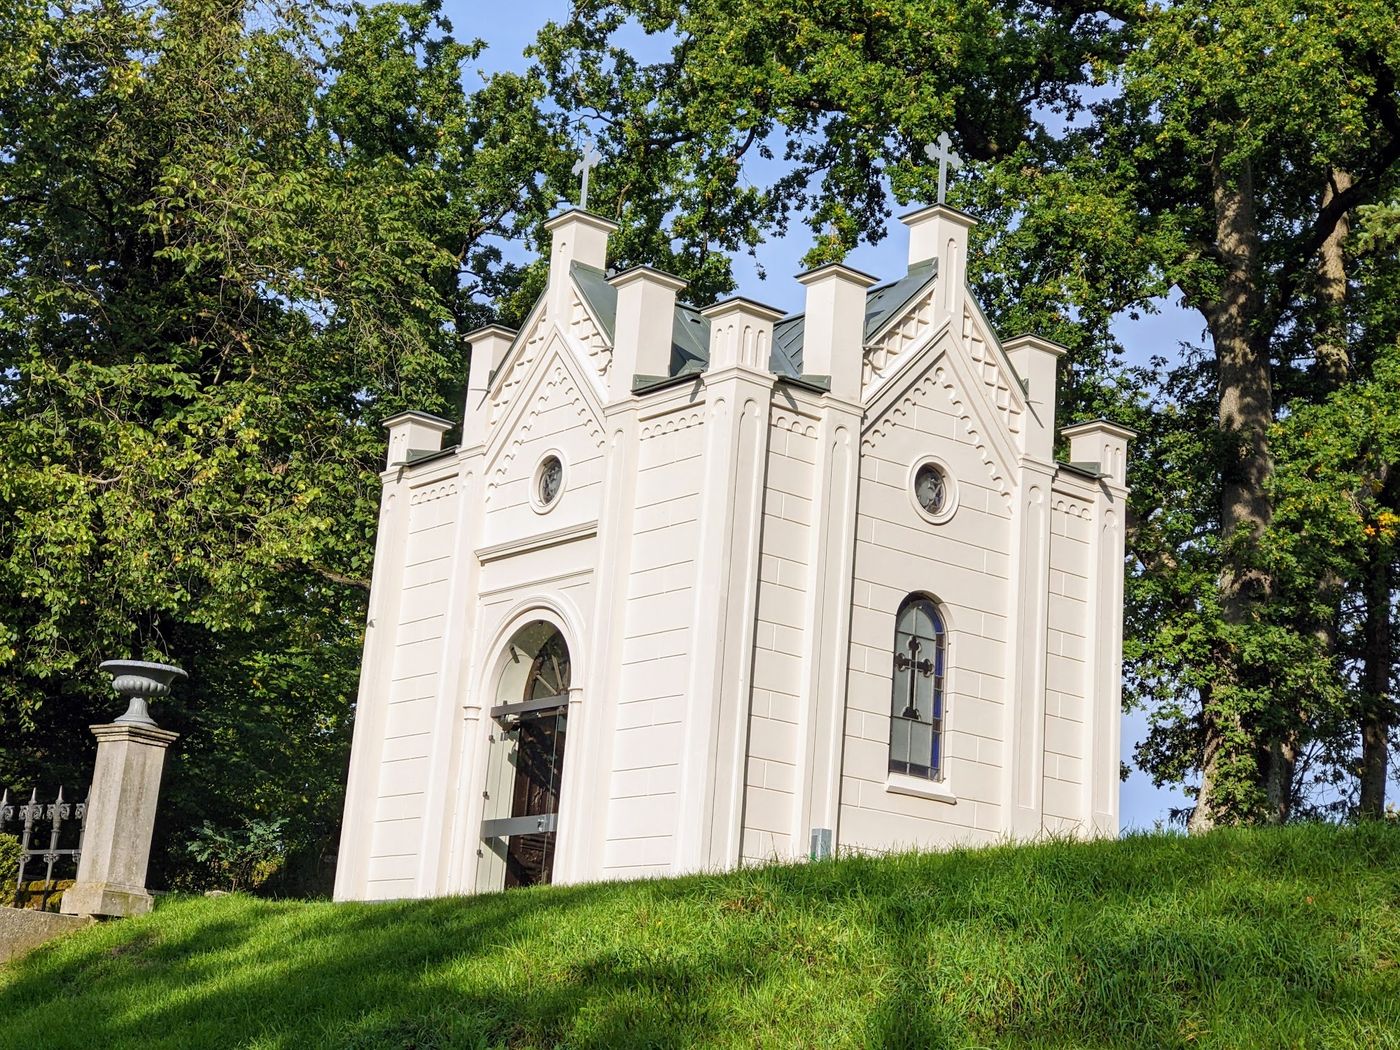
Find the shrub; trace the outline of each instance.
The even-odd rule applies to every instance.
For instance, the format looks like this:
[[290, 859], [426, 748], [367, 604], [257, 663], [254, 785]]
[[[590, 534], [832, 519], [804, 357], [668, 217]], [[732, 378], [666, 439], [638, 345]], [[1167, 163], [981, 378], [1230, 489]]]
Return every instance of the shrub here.
[[0, 834], [0, 906], [12, 904], [13, 893], [17, 878], [22, 851], [19, 840], [12, 836]]
[[256, 889], [280, 869], [285, 860], [287, 850], [284, 835], [285, 817], [270, 821], [258, 819], [247, 820], [241, 829], [231, 830], [219, 829], [206, 820], [194, 833], [185, 850], [196, 861], [206, 866], [216, 881], [230, 891]]

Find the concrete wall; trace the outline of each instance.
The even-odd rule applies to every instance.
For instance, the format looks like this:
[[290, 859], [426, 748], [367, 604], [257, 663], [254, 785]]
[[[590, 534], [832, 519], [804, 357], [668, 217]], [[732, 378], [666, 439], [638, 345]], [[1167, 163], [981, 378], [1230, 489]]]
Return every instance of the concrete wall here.
[[0, 907], [0, 966], [50, 941], [76, 931], [95, 922], [92, 916], [63, 915], [30, 909]]

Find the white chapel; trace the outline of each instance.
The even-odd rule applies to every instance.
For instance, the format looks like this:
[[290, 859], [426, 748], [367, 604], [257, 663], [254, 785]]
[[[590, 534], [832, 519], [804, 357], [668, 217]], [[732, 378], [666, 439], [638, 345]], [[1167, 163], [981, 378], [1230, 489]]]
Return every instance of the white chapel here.
[[460, 444], [441, 447], [454, 422], [411, 411], [392, 420], [336, 884], [337, 899], [377, 899], [494, 891], [511, 886], [667, 875], [768, 861], [1073, 834], [1117, 833], [1126, 447], [1132, 432], [1102, 420], [1064, 429], [1069, 461], [1054, 458], [1057, 345], [1031, 335], [1000, 341], [964, 283], [970, 217], [938, 204], [908, 215], [908, 271], [884, 283], [838, 263], [801, 274], [806, 309], [793, 316], [741, 297], [694, 309], [676, 302], [684, 282], [649, 267], [608, 272], [609, 221], [576, 208], [553, 218], [549, 284], [519, 333], [495, 325], [475, 333]]

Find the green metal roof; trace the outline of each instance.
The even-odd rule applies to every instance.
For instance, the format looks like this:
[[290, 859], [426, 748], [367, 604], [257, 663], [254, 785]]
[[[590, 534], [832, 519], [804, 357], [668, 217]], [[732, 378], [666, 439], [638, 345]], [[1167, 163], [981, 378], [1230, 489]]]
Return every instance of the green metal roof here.
[[[935, 260], [915, 264], [900, 278], [872, 288], [867, 292], [864, 337], [868, 340], [926, 289], [936, 276]], [[702, 372], [708, 367], [709, 323], [695, 308], [678, 304], [675, 311], [669, 375], [678, 376]], [[574, 261], [571, 270], [572, 276], [589, 309], [604, 329], [609, 341], [614, 337], [617, 294], [604, 271]], [[775, 375], [795, 379], [802, 378], [805, 319], [800, 313], [780, 319], [775, 325], [769, 368]]]

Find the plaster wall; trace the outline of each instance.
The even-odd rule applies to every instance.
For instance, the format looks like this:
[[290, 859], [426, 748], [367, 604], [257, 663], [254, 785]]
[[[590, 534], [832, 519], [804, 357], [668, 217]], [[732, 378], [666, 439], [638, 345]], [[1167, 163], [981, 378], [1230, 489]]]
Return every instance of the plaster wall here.
[[1045, 757], [1043, 773], [1044, 830], [1058, 833], [1078, 833], [1084, 828], [1085, 737], [1089, 616], [1091, 505], [1080, 495], [1057, 489], [1053, 494], [1050, 511], [1051, 531], [1045, 727]]
[[753, 684], [750, 705], [741, 857], [747, 862], [789, 858], [806, 850], [806, 844], [791, 841], [800, 731], [803, 720], [804, 630], [812, 597], [810, 559], [813, 504], [814, 465], [817, 453], [817, 419], [795, 412], [776, 409], [770, 422], [757, 597]]
[[611, 583], [628, 589], [621, 625], [620, 661], [601, 875], [610, 879], [666, 873], [674, 856], [685, 685], [689, 677], [694, 614], [704, 405], [681, 402], [639, 421], [635, 506], [626, 579]]
[[419, 866], [434, 715], [438, 703], [443, 634], [455, 536], [458, 482], [454, 472], [432, 471], [406, 485], [408, 504], [399, 597], [387, 691], [366, 871], [367, 895], [372, 899], [400, 897], [411, 893]]
[[[967, 418], [966, 397], [947, 359], [933, 360], [881, 417], [868, 422], [862, 448], [856, 533], [855, 576], [839, 841], [843, 848], [871, 851], [995, 840], [1001, 828], [1001, 776], [1005, 750], [1001, 737], [1008, 635], [1010, 516], [1007, 498], [993, 475], [1007, 476], [1004, 463], [989, 471], [986, 445], [973, 436], [978, 423]], [[914, 591], [937, 598], [949, 631], [945, 709], [945, 751], [948, 773], [941, 785], [920, 784], [887, 774], [895, 620], [900, 603]], [[924, 456], [936, 456], [956, 481], [956, 509], [950, 519], [935, 526], [921, 515], [910, 498], [911, 469]]]
[[[549, 287], [516, 340], [485, 339], [488, 379], [475, 374], [462, 451], [387, 470], [337, 897], [390, 898], [499, 888], [500, 856], [483, 846], [484, 799], [503, 647], [513, 631], [536, 617], [554, 621], [569, 641], [574, 666], [554, 877], [558, 882], [647, 876], [805, 855], [813, 829], [834, 829], [837, 848], [877, 852], [997, 841], [1007, 834], [1110, 833], [1116, 827], [1117, 705], [1121, 644], [1122, 428], [1080, 427], [1078, 464], [1102, 436], [1108, 482], [1056, 467], [1021, 382], [960, 279], [966, 222], [946, 210], [914, 221], [938, 229], [938, 284], [924, 284], [860, 345], [861, 382], [775, 377], [761, 352], [633, 397], [630, 375], [614, 383], [612, 346], [596, 308], [603, 247], [593, 244], [595, 281], [587, 303], [556, 257]], [[942, 781], [888, 774], [893, 635], [898, 607], [913, 592], [936, 598], [948, 627]], [[915, 468], [932, 458], [954, 483], [952, 515], [931, 522], [911, 496]], [[400, 451], [432, 451], [445, 423], [422, 417], [399, 424]], [[548, 509], [536, 503], [538, 465], [551, 453], [565, 464], [562, 496]], [[601, 220], [573, 217], [557, 229], [599, 233]], [[626, 364], [641, 344], [619, 327], [619, 359]], [[758, 304], [717, 305], [720, 313], [768, 317]]]

